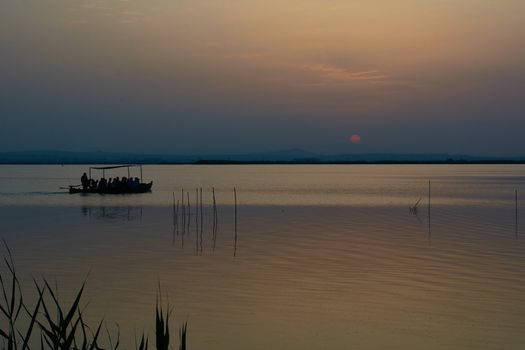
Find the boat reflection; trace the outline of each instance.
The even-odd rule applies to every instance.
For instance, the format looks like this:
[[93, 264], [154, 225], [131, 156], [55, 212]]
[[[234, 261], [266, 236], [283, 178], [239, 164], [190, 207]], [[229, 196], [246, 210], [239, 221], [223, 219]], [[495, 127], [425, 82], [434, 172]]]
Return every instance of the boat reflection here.
[[142, 222], [143, 208], [142, 206], [81, 206], [81, 214], [89, 218], [91, 220], [125, 221]]

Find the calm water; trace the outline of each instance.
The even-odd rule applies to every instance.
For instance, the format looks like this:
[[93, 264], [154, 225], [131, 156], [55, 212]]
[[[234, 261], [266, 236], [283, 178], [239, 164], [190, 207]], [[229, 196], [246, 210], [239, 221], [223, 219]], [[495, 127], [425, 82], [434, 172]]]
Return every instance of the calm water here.
[[[0, 166], [0, 234], [9, 242], [27, 290], [31, 290], [31, 278], [44, 276], [59, 283], [62, 298], [69, 301], [89, 273], [85, 302], [89, 302], [88, 317], [93, 323], [104, 316], [111, 330], [119, 323], [125, 347], [133, 344], [133, 335], [144, 329], [152, 334], [155, 293], [159, 281], [175, 309], [174, 324], [189, 320], [189, 349], [522, 349], [525, 338], [525, 237], [520, 223], [525, 223], [525, 208], [519, 208], [517, 221], [515, 214], [514, 188], [525, 194], [525, 166], [346, 166], [146, 166], [143, 175], [154, 182], [153, 194], [113, 196], [67, 194], [59, 187], [78, 183], [85, 166]], [[189, 227], [174, 229], [172, 212], [173, 192], [180, 201], [182, 187], [190, 193]], [[203, 226], [195, 215], [195, 188], [203, 187]], [[212, 229], [211, 187], [215, 187], [218, 210], [218, 226], [215, 234]], [[238, 226], [237, 241], [234, 230], [233, 186], [238, 190]], [[422, 197], [418, 215], [410, 214], [408, 207]], [[428, 183], [430, 178], [432, 195], [430, 217], [428, 211]]]

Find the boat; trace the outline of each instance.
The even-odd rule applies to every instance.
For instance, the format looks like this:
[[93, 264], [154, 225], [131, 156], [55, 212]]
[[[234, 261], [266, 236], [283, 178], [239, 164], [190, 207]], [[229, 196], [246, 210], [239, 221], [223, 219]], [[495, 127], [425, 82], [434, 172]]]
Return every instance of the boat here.
[[142, 193], [151, 192], [153, 183], [152, 181], [148, 183], [140, 183], [137, 187], [133, 188], [115, 188], [107, 189], [89, 188], [85, 189], [72, 186], [69, 187], [69, 194], [84, 193], [88, 193], [109, 194], [113, 194]]
[[105, 178], [105, 174], [107, 170], [117, 169], [122, 168], [127, 168], [127, 172], [128, 178], [131, 178], [130, 169], [132, 167], [140, 167], [140, 179], [138, 184], [132, 187], [125, 186], [121, 186], [108, 188], [98, 188], [100, 187], [92, 188], [93, 187], [84, 188], [80, 185], [74, 186], [69, 186], [69, 194], [83, 193], [88, 194], [88, 193], [109, 194], [130, 194], [151, 192], [153, 181], [146, 183], [142, 182], [142, 165], [127, 164], [125, 165], [112, 166], [98, 167], [89, 167], [89, 179], [92, 179], [92, 170], [98, 170], [102, 171], [102, 177]]

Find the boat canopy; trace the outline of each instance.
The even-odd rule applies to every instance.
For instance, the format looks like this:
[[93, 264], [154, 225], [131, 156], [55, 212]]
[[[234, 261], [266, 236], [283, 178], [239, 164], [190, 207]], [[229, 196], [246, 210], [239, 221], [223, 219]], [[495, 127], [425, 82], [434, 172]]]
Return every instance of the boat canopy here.
[[130, 177], [130, 167], [139, 167], [140, 169], [140, 180], [142, 183], [142, 165], [140, 164], [126, 164], [124, 165], [109, 166], [97, 167], [90, 167], [89, 170], [89, 176], [90, 180], [92, 178], [91, 176], [92, 170], [102, 170], [103, 174], [103, 177], [105, 177], [105, 171], [108, 170], [120, 168], [127, 168], [128, 178]]

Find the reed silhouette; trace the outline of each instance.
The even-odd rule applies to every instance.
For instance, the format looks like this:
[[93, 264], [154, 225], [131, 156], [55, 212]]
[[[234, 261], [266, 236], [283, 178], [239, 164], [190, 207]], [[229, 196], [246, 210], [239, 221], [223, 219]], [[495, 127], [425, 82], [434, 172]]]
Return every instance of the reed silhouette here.
[[[3, 241], [7, 254], [3, 260], [7, 271], [0, 273], [0, 287], [2, 295], [0, 299], [0, 338], [3, 349], [16, 350], [28, 350], [35, 347], [42, 349], [47, 348], [57, 350], [100, 350], [104, 349], [117, 350], [120, 344], [120, 329], [118, 329], [116, 336], [112, 336], [106, 325], [107, 337], [106, 341], [101, 340], [102, 320], [94, 327], [87, 324], [84, 320], [85, 307], [81, 307], [81, 301], [86, 282], [83, 282], [72, 304], [66, 307], [58, 298], [58, 287], [53, 288], [44, 277], [41, 282], [33, 280], [37, 300], [35, 305], [32, 309], [26, 304], [16, 270], [13, 257], [7, 243]], [[155, 350], [166, 350], [170, 348], [170, 331], [169, 322], [172, 312], [168, 302], [164, 313], [160, 288], [157, 293], [155, 313], [155, 328], [156, 342]], [[186, 349], [187, 321], [179, 329], [179, 349]], [[135, 343], [136, 350], [148, 350], [148, 336], [143, 333], [139, 344]]]

